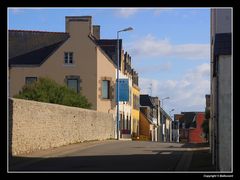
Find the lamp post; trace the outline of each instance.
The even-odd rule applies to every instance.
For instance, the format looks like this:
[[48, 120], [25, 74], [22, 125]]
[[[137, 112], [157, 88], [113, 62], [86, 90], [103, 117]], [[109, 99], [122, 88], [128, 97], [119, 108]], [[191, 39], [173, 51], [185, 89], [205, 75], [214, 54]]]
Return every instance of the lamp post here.
[[166, 97], [162, 99], [162, 110], [163, 108], [163, 100], [168, 99], [170, 99], [170, 97]]
[[130, 31], [134, 29], [131, 27], [130, 27], [117, 31], [117, 140], [119, 140], [119, 121], [120, 123], [119, 118], [119, 33], [125, 31]]
[[171, 109], [173, 110], [169, 111], [170, 118], [173, 118], [171, 116], [171, 112], [172, 112], [176, 109]]
[[173, 129], [172, 131], [173, 127], [173, 124], [171, 118], [172, 120], [171, 113], [172, 112], [176, 109], [171, 109], [173, 110], [169, 111], [170, 121], [171, 119], [170, 124], [171, 124], [169, 128], [170, 130], [170, 142], [172, 142], [173, 138]]

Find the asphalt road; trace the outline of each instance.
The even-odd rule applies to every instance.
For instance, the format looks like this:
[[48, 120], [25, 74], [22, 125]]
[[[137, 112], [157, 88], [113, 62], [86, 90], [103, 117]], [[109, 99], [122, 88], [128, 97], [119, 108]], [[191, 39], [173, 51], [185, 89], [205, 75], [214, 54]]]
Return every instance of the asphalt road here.
[[205, 147], [196, 147], [192, 144], [191, 146], [177, 143], [164, 143], [140, 141], [121, 141], [110, 140], [106, 141], [102, 141], [83, 143], [76, 144], [33, 153], [10, 158], [9, 161], [9, 171], [75, 171], [79, 172], [94, 171], [104, 171], [108, 172], [123, 171], [155, 171], [166, 172], [173, 171], [188, 171], [191, 163], [193, 153]]

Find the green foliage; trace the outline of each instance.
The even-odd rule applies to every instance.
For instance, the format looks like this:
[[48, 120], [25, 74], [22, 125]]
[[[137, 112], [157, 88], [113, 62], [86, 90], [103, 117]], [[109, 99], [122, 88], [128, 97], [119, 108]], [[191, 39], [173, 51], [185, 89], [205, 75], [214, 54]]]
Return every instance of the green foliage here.
[[209, 119], [210, 117], [210, 111], [211, 110], [207, 109], [205, 111], [205, 119]]
[[202, 124], [202, 128], [204, 133], [205, 133], [205, 138], [207, 138], [209, 133], [209, 119], [205, 119]]
[[205, 133], [205, 138], [207, 138], [208, 140], [209, 128], [209, 124], [210, 114], [210, 110], [209, 109], [205, 109], [205, 119], [202, 124], [202, 128], [204, 133]]
[[144, 135], [140, 135], [139, 138], [140, 141], [149, 141], [151, 139], [149, 137]]
[[50, 103], [58, 104], [83, 108], [91, 108], [91, 105], [88, 101], [86, 97], [64, 86], [58, 84], [54, 81], [48, 78], [40, 78], [35, 82], [33, 83], [28, 85], [24, 85], [24, 86], [18, 95], [14, 96], [16, 98], [31, 100]]
[[139, 135], [138, 137], [136, 132], [133, 132], [131, 138], [132, 136], [132, 140], [139, 140]]

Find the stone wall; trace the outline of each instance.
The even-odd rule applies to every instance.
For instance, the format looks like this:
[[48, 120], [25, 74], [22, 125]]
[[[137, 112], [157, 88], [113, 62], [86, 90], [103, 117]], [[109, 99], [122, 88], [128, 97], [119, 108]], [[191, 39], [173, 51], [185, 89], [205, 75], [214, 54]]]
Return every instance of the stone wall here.
[[9, 132], [10, 150], [12, 155], [16, 155], [30, 152], [42, 149], [46, 149], [85, 141], [96, 140], [103, 140], [115, 137], [115, 121], [112, 114], [110, 114], [79, 108], [66, 106], [40, 102], [11, 98], [9, 102]]

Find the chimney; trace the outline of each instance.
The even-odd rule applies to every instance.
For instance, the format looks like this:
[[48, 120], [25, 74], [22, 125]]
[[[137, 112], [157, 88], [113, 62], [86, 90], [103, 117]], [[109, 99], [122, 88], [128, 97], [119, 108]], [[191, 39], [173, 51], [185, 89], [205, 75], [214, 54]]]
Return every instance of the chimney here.
[[89, 35], [91, 33], [92, 29], [92, 16], [66, 16], [65, 19], [65, 31], [71, 35], [69, 36], [76, 36], [85, 35]]
[[93, 25], [93, 35], [98, 41], [100, 38], [100, 25]]

